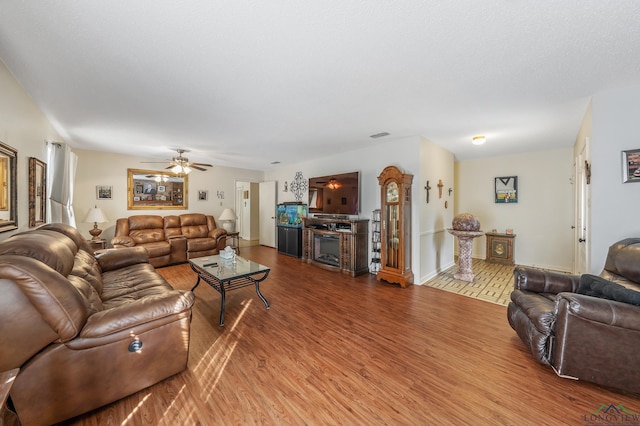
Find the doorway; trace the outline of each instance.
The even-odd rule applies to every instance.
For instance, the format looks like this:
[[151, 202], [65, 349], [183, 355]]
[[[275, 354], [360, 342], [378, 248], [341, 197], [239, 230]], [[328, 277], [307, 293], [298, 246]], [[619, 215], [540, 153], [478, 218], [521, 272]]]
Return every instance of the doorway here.
[[237, 217], [236, 226], [236, 230], [239, 234], [241, 245], [253, 245], [258, 244], [276, 248], [275, 227], [276, 191], [276, 185], [275, 181], [260, 182], [236, 181], [235, 196], [235, 208]]

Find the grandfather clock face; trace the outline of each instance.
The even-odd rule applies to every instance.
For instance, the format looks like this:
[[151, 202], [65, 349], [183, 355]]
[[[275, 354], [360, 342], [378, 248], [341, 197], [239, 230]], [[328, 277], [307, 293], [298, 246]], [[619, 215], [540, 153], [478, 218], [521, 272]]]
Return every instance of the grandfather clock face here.
[[391, 182], [387, 184], [386, 193], [386, 202], [389, 203], [395, 203], [399, 201], [399, 195], [398, 186], [396, 182]]

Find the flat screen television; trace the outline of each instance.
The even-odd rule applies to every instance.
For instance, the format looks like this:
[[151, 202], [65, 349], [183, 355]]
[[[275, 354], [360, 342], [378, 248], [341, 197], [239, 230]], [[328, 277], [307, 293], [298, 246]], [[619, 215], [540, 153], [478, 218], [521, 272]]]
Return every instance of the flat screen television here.
[[309, 191], [309, 213], [315, 217], [345, 217], [358, 216], [360, 209], [359, 199], [360, 193], [360, 172], [351, 172], [310, 178], [308, 183]]

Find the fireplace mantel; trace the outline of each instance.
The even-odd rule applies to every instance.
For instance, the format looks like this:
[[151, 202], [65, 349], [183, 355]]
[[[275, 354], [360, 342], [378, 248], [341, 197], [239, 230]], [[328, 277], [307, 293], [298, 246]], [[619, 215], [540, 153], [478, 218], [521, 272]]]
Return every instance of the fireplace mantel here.
[[[302, 260], [315, 265], [324, 269], [345, 273], [355, 276], [368, 272], [368, 219], [303, 218], [303, 226]], [[337, 244], [337, 250], [329, 249], [329, 253], [320, 254], [321, 247], [327, 247], [332, 244]]]

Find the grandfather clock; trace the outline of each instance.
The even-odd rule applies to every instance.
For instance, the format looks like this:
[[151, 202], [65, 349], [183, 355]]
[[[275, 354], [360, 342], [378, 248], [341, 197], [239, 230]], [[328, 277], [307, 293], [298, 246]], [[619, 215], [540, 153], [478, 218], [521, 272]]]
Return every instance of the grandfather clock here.
[[403, 174], [396, 166], [387, 166], [377, 178], [381, 187], [381, 268], [377, 274], [377, 280], [384, 280], [390, 283], [396, 283], [403, 287], [413, 283], [413, 273], [411, 267], [411, 189], [413, 174]]

